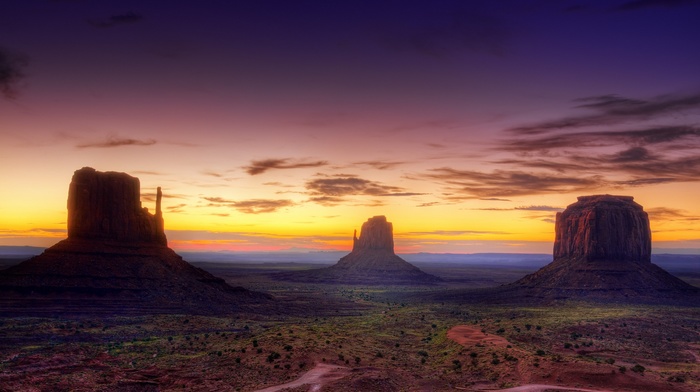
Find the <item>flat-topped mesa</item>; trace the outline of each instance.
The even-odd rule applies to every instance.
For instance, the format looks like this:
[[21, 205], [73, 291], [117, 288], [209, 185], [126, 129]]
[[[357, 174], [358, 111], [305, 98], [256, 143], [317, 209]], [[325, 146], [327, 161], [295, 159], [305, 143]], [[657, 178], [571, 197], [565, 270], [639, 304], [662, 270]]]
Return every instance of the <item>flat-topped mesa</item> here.
[[111, 172], [100, 172], [88, 166], [74, 172], [70, 185], [67, 205], [68, 211], [68, 239], [103, 240], [132, 243], [148, 243], [167, 246], [167, 239], [164, 232], [164, 225], [161, 207], [162, 191], [157, 188], [156, 209], [155, 215], [149, 213], [147, 208], [142, 207], [140, 199], [140, 180], [125, 173]]
[[359, 240], [357, 237], [357, 232], [355, 231], [353, 242], [353, 251], [364, 249], [383, 249], [394, 253], [393, 231], [393, 227], [392, 223], [388, 222], [385, 216], [381, 215], [370, 218], [362, 225]]
[[566, 210], [557, 214], [555, 227], [554, 260], [562, 259], [579, 260], [590, 262], [602, 261], [611, 262], [624, 262], [651, 263], [651, 234], [648, 215], [638, 203], [634, 202], [632, 196], [598, 195], [578, 197], [578, 201], [568, 206]]

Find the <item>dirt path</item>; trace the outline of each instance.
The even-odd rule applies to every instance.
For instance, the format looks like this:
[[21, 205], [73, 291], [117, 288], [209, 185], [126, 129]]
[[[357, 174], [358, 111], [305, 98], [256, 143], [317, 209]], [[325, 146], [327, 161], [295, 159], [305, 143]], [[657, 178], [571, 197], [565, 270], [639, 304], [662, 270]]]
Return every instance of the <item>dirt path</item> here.
[[477, 344], [487, 344], [505, 348], [509, 343], [506, 339], [497, 335], [491, 335], [481, 332], [481, 328], [467, 325], [459, 325], [450, 329], [447, 333], [447, 337], [461, 345], [465, 346], [469, 346]]
[[296, 380], [285, 384], [282, 384], [255, 391], [256, 392], [276, 392], [288, 388], [295, 388], [306, 384], [310, 386], [309, 391], [318, 391], [326, 383], [340, 379], [350, 374], [350, 368], [321, 363], [319, 363], [312, 369], [304, 374]]
[[581, 392], [613, 392], [608, 390], [599, 390], [587, 389], [571, 387], [552, 385], [538, 384], [529, 384], [506, 389], [494, 390], [491, 391], [506, 392], [542, 392], [553, 389], [562, 390]]

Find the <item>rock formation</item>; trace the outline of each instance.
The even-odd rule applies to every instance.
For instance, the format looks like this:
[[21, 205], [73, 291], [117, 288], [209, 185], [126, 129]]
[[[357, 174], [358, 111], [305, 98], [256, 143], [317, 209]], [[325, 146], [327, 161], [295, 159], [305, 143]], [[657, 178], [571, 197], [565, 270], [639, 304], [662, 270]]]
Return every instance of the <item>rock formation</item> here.
[[127, 242], [137, 242], [167, 245], [161, 208], [162, 193], [160, 187], [157, 189], [156, 210], [155, 215], [150, 214], [147, 208], [142, 208], [140, 200], [140, 180], [125, 173], [109, 172], [100, 172], [88, 167], [75, 171], [69, 187], [69, 191], [67, 207], [68, 211], [68, 237], [72, 239], [97, 240], [109, 240]]
[[68, 238], [47, 249], [41, 254], [0, 273], [0, 313], [35, 313], [39, 314], [94, 313], [103, 314], [188, 312], [203, 313], [220, 312], [229, 313], [270, 300], [270, 296], [228, 286], [223, 280], [189, 264], [167, 246], [161, 207], [162, 192], [158, 188], [154, 216], [141, 206], [139, 180], [124, 173], [98, 172], [91, 168], [83, 168], [75, 172], [69, 188], [68, 205]]
[[633, 201], [633, 197], [625, 196], [597, 195], [599, 196], [581, 196], [576, 203], [569, 205], [566, 210], [557, 214], [555, 227], [554, 260], [563, 259], [579, 260], [591, 262], [601, 261], [620, 262], [651, 263], [651, 234], [648, 216], [641, 206]]
[[384, 216], [376, 216], [369, 219], [362, 225], [359, 239], [356, 230], [353, 236], [353, 247], [352, 252], [342, 258], [333, 266], [316, 270], [279, 274], [275, 277], [282, 280], [305, 281], [323, 283], [363, 284], [395, 284], [399, 285], [430, 284], [438, 283], [442, 279], [426, 273], [401, 258], [394, 253], [393, 226]]
[[651, 232], [647, 213], [630, 196], [596, 195], [579, 197], [577, 202], [568, 206], [566, 210], [557, 214], [555, 228], [555, 239], [552, 262], [538, 271], [500, 289], [501, 293], [510, 292], [509, 296], [525, 298], [589, 298], [616, 301], [662, 302], [666, 299], [698, 293], [700, 290], [673, 276], [651, 262]]

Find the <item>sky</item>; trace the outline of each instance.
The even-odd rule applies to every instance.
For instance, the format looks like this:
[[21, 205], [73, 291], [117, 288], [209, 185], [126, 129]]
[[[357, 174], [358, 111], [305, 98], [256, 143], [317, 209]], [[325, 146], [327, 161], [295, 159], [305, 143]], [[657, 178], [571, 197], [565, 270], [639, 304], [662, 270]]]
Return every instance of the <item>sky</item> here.
[[654, 249], [700, 250], [700, 0], [651, 0], [347, 1], [150, 1], [6, 0], [0, 13], [0, 245], [49, 246], [66, 236], [66, 200], [72, 172], [87, 165], [101, 171], [125, 172], [140, 178], [143, 205], [153, 211], [155, 188], [162, 186], [165, 224], [170, 246], [177, 250], [280, 251], [351, 250], [353, 231], [371, 216], [384, 215], [393, 223], [397, 252], [476, 253], [480, 252], [551, 253], [555, 215], [584, 194], [630, 194], [650, 215]]

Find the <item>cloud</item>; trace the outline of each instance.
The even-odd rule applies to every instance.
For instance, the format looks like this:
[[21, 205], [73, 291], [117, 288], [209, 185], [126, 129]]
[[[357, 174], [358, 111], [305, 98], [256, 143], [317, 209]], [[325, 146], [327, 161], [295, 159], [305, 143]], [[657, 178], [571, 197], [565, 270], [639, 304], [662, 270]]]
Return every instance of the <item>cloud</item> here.
[[[400, 187], [392, 186], [373, 181], [360, 178], [354, 175], [340, 174], [335, 176], [312, 179], [305, 184], [305, 186], [310, 196], [310, 201], [326, 205], [336, 204], [344, 201], [347, 196], [362, 196], [385, 197], [399, 196], [399, 197], [423, 195], [423, 193], [408, 192], [404, 189]], [[382, 203], [377, 200], [376, 203]]]
[[644, 129], [613, 131], [595, 131], [559, 134], [549, 136], [526, 139], [528, 138], [509, 139], [501, 142], [498, 149], [518, 153], [532, 153], [537, 152], [539, 156], [544, 151], [555, 150], [564, 148], [603, 147], [624, 144], [634, 146], [646, 146], [674, 142], [691, 143], [695, 145], [700, 145], [700, 128], [692, 126], [658, 126]]
[[0, 93], [7, 99], [15, 99], [18, 95], [17, 84], [25, 75], [23, 70], [28, 64], [28, 60], [26, 56], [12, 52], [4, 48], [0, 47]]
[[372, 161], [367, 161], [355, 162], [354, 165], [364, 165], [372, 167], [379, 170], [383, 170], [392, 169], [396, 167], [408, 163], [404, 161], [398, 161], [376, 160]]
[[95, 27], [102, 28], [107, 28], [119, 25], [126, 24], [132, 24], [140, 21], [144, 18], [139, 14], [133, 11], [129, 11], [123, 14], [113, 15], [105, 19], [99, 20], [88, 20], [88, 22]]
[[696, 0], [636, 0], [632, 1], [629, 1], [618, 6], [614, 9], [621, 11], [630, 11], [647, 8], [654, 8], [658, 7], [671, 8], [680, 7], [690, 5], [695, 5], [700, 4], [700, 1]]
[[314, 161], [296, 160], [289, 158], [285, 158], [281, 159], [275, 159], [255, 160], [248, 166], [243, 167], [249, 175], [258, 175], [272, 169], [293, 169], [300, 168], [319, 167], [328, 165], [328, 161]]
[[602, 177], [597, 175], [584, 176], [578, 175], [566, 175], [547, 173], [526, 172], [518, 170], [496, 170], [489, 172], [483, 172], [468, 170], [460, 170], [448, 167], [444, 167], [430, 170], [423, 178], [440, 182], [445, 185], [448, 192], [447, 199], [454, 200], [481, 198], [497, 198], [555, 193], [565, 193], [585, 191], [602, 187], [605, 183]]
[[462, 230], [435, 230], [433, 231], [421, 231], [413, 232], [397, 233], [397, 236], [401, 236], [405, 235], [412, 236], [431, 236], [435, 235], [440, 236], [451, 236], [474, 235], [501, 234], [513, 234], [513, 233], [501, 231], [484, 231]]
[[663, 207], [657, 207], [655, 208], [650, 208], [646, 210], [652, 221], [674, 221], [678, 220], [683, 221], [696, 221], [700, 220], [699, 216], [688, 214], [686, 210]]
[[148, 146], [156, 144], [158, 142], [154, 139], [147, 139], [143, 140], [130, 138], [125, 138], [111, 137], [106, 140], [101, 142], [85, 143], [76, 145], [77, 148], [108, 148], [128, 146]]
[[448, 58], [464, 51], [499, 56], [504, 55], [510, 42], [511, 33], [506, 24], [496, 17], [474, 10], [458, 9], [460, 10], [449, 10], [441, 15], [432, 18], [426, 17], [420, 27], [414, 24], [382, 26], [383, 33], [381, 39], [381, 43], [390, 50], [413, 53], [426, 57], [439, 59]]
[[201, 197], [210, 203], [206, 207], [226, 207], [233, 208], [243, 213], [250, 214], [268, 213], [277, 211], [282, 208], [293, 206], [296, 204], [293, 201], [285, 199], [254, 199], [239, 201], [232, 200], [219, 197]]
[[634, 121], [654, 119], [692, 109], [700, 109], [700, 94], [693, 94], [689, 95], [663, 95], [647, 100], [643, 100], [620, 97], [615, 95], [605, 95], [575, 99], [574, 102], [584, 102], [575, 107], [592, 110], [596, 113], [586, 115], [564, 117], [564, 118], [511, 128], [509, 132], [521, 135], [533, 135], [557, 131], [593, 126], [611, 125]]
[[248, 214], [252, 214], [269, 213], [274, 212], [282, 208], [293, 206], [295, 203], [290, 200], [281, 200], [259, 199], [247, 200], [230, 203], [232, 207], [241, 212]]

